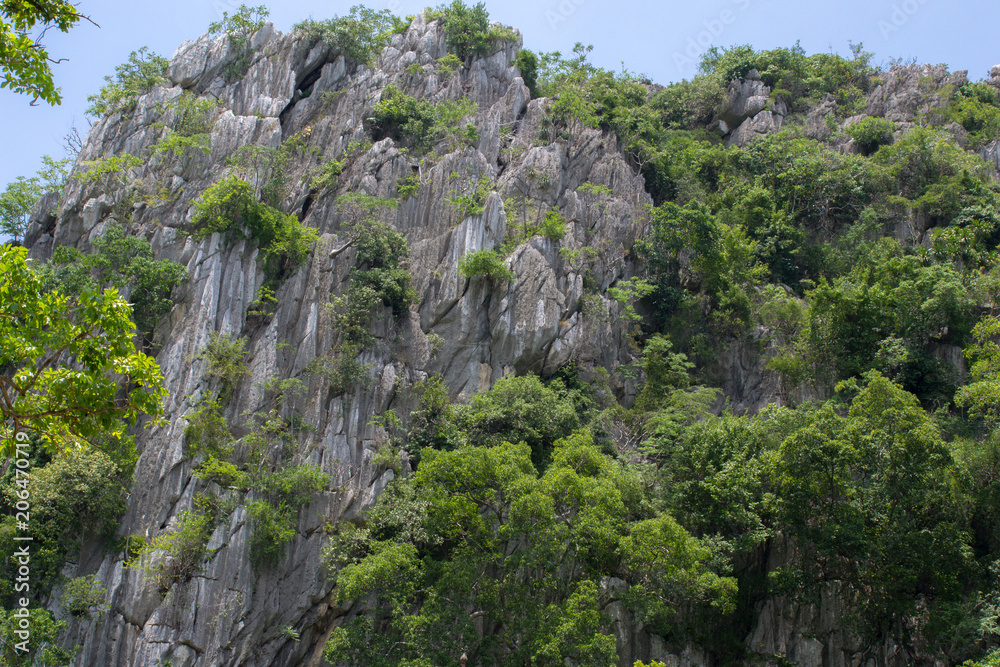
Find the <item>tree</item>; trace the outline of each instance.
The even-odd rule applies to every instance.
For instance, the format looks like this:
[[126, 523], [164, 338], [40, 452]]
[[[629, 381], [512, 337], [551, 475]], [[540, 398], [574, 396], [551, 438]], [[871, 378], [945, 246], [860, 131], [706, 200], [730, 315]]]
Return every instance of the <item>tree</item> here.
[[737, 582], [712, 572], [710, 549], [681, 529], [671, 517], [642, 521], [644, 490], [636, 472], [603, 455], [586, 431], [555, 442], [550, 467], [540, 475], [532, 464], [529, 445], [463, 446], [451, 451], [426, 450], [415, 474], [393, 484], [369, 512], [364, 528], [342, 526], [327, 555], [341, 601], [372, 599], [372, 611], [336, 628], [325, 650], [326, 660], [376, 667], [395, 665], [437, 665], [457, 667], [457, 657], [465, 650], [473, 664], [556, 666], [570, 664], [606, 667], [615, 663], [615, 641], [603, 609], [622, 593], [598, 584], [607, 577], [621, 577], [634, 593], [623, 600], [646, 621], [681, 624], [683, 611], [707, 607], [724, 612], [732, 607]]
[[41, 277], [27, 264], [25, 248], [0, 247], [0, 274], [5, 275], [0, 287], [0, 405], [0, 444], [10, 452], [17, 431], [33, 430], [51, 450], [68, 449], [103, 432], [120, 432], [122, 419], [134, 422], [142, 415], [158, 416], [162, 409], [160, 402], [166, 391], [159, 368], [152, 358], [136, 351], [130, 305], [112, 288], [102, 293], [88, 288], [72, 299], [57, 291], [43, 290]]
[[175, 302], [170, 298], [172, 289], [186, 279], [187, 273], [183, 265], [166, 259], [156, 260], [150, 244], [145, 238], [129, 235], [121, 225], [109, 223], [103, 234], [93, 241], [94, 253], [85, 255], [75, 248], [67, 246], [56, 247], [51, 261], [42, 272], [46, 289], [55, 287], [68, 296], [73, 296], [88, 288], [96, 290], [103, 286], [115, 287], [132, 303], [133, 318], [139, 334], [151, 341], [153, 329], [171, 310]]
[[41, 196], [41, 191], [36, 179], [20, 176], [13, 182], [8, 184], [5, 190], [0, 195], [0, 232], [11, 237], [14, 243], [20, 243], [26, 232], [29, 218], [31, 213]]
[[[62, 61], [51, 58], [46, 48], [41, 42], [46, 32], [54, 27], [65, 33], [82, 19], [89, 19], [81, 14], [75, 6], [66, 0], [34, 0], [27, 2], [20, 0], [0, 0], [0, 88], [8, 88], [14, 92], [33, 96], [32, 105], [40, 99], [52, 105], [61, 103], [61, 92], [54, 84], [50, 65]], [[39, 33], [35, 36], [29, 35], [37, 28]]]
[[13, 182], [8, 184], [6, 188], [0, 195], [0, 233], [10, 236], [16, 244], [21, 242], [27, 229], [30, 216], [39, 200], [48, 192], [61, 192], [67, 178], [70, 159], [56, 160], [46, 155], [42, 157], [44, 166], [33, 178], [19, 177]]

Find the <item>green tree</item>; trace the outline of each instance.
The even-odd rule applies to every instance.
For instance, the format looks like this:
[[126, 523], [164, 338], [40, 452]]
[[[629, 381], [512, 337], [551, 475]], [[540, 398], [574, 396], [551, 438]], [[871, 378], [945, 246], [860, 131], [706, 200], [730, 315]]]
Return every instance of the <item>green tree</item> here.
[[955, 396], [956, 404], [970, 407], [970, 413], [975, 416], [984, 416], [995, 421], [1000, 415], [1000, 345], [996, 342], [1000, 332], [1000, 320], [995, 316], [989, 316], [982, 319], [972, 330], [973, 342], [965, 351], [965, 356], [973, 363], [970, 370], [972, 382], [960, 389]]
[[42, 196], [50, 192], [61, 193], [67, 178], [70, 159], [56, 160], [45, 154], [42, 159], [44, 167], [32, 178], [18, 177], [13, 183], [9, 183], [3, 193], [0, 193], [0, 233], [11, 237], [15, 244], [22, 241], [26, 232], [30, 216]]
[[[52, 105], [61, 103], [61, 93], [54, 83], [50, 64], [61, 62], [50, 57], [48, 50], [41, 42], [47, 31], [53, 28], [66, 33], [82, 19], [90, 20], [80, 13], [76, 6], [65, 0], [35, 0], [28, 2], [17, 0], [3, 0], [0, 4], [0, 88], [7, 88], [17, 93], [33, 96], [33, 104], [40, 99]], [[32, 36], [34, 30], [37, 34]]]
[[[324, 654], [330, 662], [347, 661], [362, 665], [457, 665], [457, 656], [466, 649], [471, 660], [484, 664], [561, 666], [568, 663], [605, 667], [615, 664], [615, 644], [608, 619], [600, 610], [618, 594], [598, 585], [603, 577], [618, 576], [662, 601], [662, 609], [717, 603], [722, 609], [731, 604], [734, 581], [711, 575], [709, 551], [668, 518], [653, 525], [642, 520], [644, 490], [635, 473], [602, 454], [585, 431], [555, 443], [552, 463], [541, 476], [531, 463], [531, 449], [525, 444], [459, 448], [453, 451], [424, 450], [422, 463], [412, 478], [396, 483], [370, 513], [368, 527], [344, 531], [329, 554], [342, 600], [375, 599], [373, 612], [335, 630]], [[655, 566], [630, 556], [638, 540], [655, 559]]]
[[455, 422], [471, 444], [478, 446], [495, 446], [507, 441], [527, 443], [532, 451], [532, 460], [536, 466], [543, 466], [548, 462], [553, 444], [558, 439], [567, 436], [581, 424], [573, 401], [565, 392], [561, 382], [556, 381], [552, 387], [545, 386], [536, 376], [529, 376], [500, 378], [489, 391], [473, 396], [468, 405], [455, 407]]
[[510, 30], [490, 26], [489, 15], [483, 2], [470, 7], [460, 0], [455, 0], [450, 4], [441, 6], [429, 15], [429, 19], [443, 18], [447, 47], [461, 59], [465, 60], [474, 55], [483, 56], [487, 54], [488, 49], [501, 40], [514, 38], [514, 33]]
[[228, 68], [226, 73], [229, 78], [237, 78], [244, 75], [249, 67], [252, 55], [251, 42], [253, 35], [263, 27], [270, 12], [265, 5], [252, 7], [242, 3], [235, 13], [231, 15], [227, 12], [223, 12], [222, 20], [210, 23], [208, 31], [210, 35], [225, 33], [235, 58]]
[[10, 237], [15, 244], [20, 243], [23, 239], [27, 229], [29, 217], [42, 194], [41, 188], [35, 178], [18, 177], [13, 183], [9, 183], [4, 191], [0, 196], [0, 232]]
[[85, 112], [91, 115], [101, 117], [120, 111], [126, 114], [134, 110], [139, 96], [148, 92], [155, 86], [165, 81], [168, 60], [149, 51], [147, 47], [142, 47], [137, 51], [131, 52], [127, 61], [115, 68], [115, 78], [105, 76], [106, 83], [97, 94], [88, 97], [89, 106]]
[[4, 419], [0, 436], [8, 453], [14, 446], [14, 434], [22, 430], [35, 431], [52, 450], [65, 450], [105, 432], [120, 432], [122, 419], [135, 423], [143, 415], [157, 416], [162, 412], [161, 401], [166, 392], [159, 369], [153, 358], [136, 351], [133, 339], [135, 331], [130, 307], [113, 288], [101, 293], [86, 289], [78, 297], [68, 297], [56, 291], [44, 290], [41, 277], [28, 265], [24, 248], [0, 247], [0, 272], [5, 278], [0, 287], [0, 411]]
[[149, 340], [157, 323], [172, 310], [174, 302], [170, 297], [172, 289], [182, 283], [187, 277], [186, 269], [178, 263], [170, 260], [156, 260], [149, 242], [144, 238], [129, 235], [121, 225], [114, 223], [107, 225], [104, 233], [93, 242], [95, 253], [84, 255], [74, 248], [65, 245], [55, 249], [51, 263], [45, 267], [46, 287], [58, 289], [71, 296], [79, 294], [85, 289], [97, 290], [104, 286], [114, 287], [122, 292], [132, 304], [133, 316], [138, 332]]
[[56, 621], [49, 611], [39, 608], [34, 608], [29, 611], [30, 636], [27, 653], [17, 651], [16, 646], [22, 639], [14, 632], [20, 628], [16, 610], [0, 609], [0, 664], [11, 667], [62, 667], [70, 665], [79, 647], [68, 649], [60, 647], [58, 643], [60, 636], [67, 628], [66, 621]]
[[296, 25], [295, 29], [309, 39], [322, 41], [334, 48], [338, 48], [348, 58], [359, 64], [369, 64], [378, 56], [389, 41], [398, 19], [388, 10], [375, 11], [362, 5], [351, 6], [348, 16], [335, 17], [326, 21], [317, 21], [310, 19]]

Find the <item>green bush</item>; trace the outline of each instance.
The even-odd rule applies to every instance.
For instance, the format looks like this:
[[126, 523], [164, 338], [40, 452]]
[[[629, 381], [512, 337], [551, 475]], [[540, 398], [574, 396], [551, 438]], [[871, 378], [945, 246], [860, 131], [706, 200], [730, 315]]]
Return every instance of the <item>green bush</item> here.
[[173, 121], [171, 125], [174, 132], [185, 137], [193, 137], [209, 133], [214, 125], [220, 101], [210, 97], [202, 98], [185, 90], [182, 95], [167, 103], [167, 107], [173, 111]]
[[400, 202], [411, 197], [415, 197], [418, 193], [421, 185], [419, 176], [416, 173], [411, 175], [397, 181], [397, 197]]
[[478, 141], [478, 132], [473, 124], [463, 125], [461, 121], [477, 112], [477, 105], [468, 99], [442, 101], [436, 105], [424, 100], [419, 101], [399, 90], [393, 83], [382, 90], [381, 99], [375, 104], [370, 122], [375, 140], [388, 137], [405, 144], [418, 152], [428, 151], [444, 141], [449, 151], [464, 145], [471, 145]]
[[539, 229], [540, 234], [546, 238], [557, 242], [566, 236], [566, 221], [562, 214], [556, 209], [553, 209], [548, 211]]
[[64, 187], [68, 179], [68, 172], [72, 162], [68, 159], [56, 161], [47, 155], [42, 155], [43, 167], [31, 178], [17, 177], [15, 181], [8, 184], [0, 196], [0, 234], [11, 236], [14, 243], [19, 243], [24, 237], [32, 213], [43, 196], [48, 193], [55, 193], [61, 196]]
[[867, 117], [847, 128], [847, 133], [856, 143], [864, 155], [871, 155], [882, 146], [892, 143], [895, 124], [885, 118]]
[[343, 217], [343, 226], [356, 250], [355, 265], [351, 272], [351, 278], [346, 296], [332, 298], [327, 310], [340, 332], [342, 343], [363, 348], [375, 341], [368, 330], [376, 307], [380, 304], [391, 306], [396, 317], [401, 316], [417, 298], [411, 284], [412, 279], [404, 264], [408, 253], [408, 244], [405, 238], [381, 219], [398, 205], [397, 199], [382, 199], [352, 192], [338, 199], [338, 209]]
[[210, 456], [192, 473], [195, 478], [212, 482], [217, 484], [223, 488], [245, 490], [249, 489], [249, 476], [231, 461], [220, 460]]
[[455, 54], [451, 53], [437, 60], [436, 69], [448, 76], [452, 75], [462, 67], [462, 62]]
[[253, 7], [242, 4], [234, 14], [230, 16], [228, 12], [223, 12], [222, 20], [209, 24], [208, 33], [213, 36], [224, 32], [227, 36], [230, 46], [236, 54], [226, 73], [228, 78], [233, 79], [243, 76], [249, 67], [252, 56], [250, 46], [253, 35], [263, 27], [270, 11], [264, 5]]
[[975, 150], [990, 142], [1000, 138], [1000, 93], [995, 87], [983, 82], [965, 84], [950, 102], [947, 113], [952, 119], [962, 125], [968, 133], [970, 148]]
[[134, 110], [139, 97], [165, 81], [166, 69], [170, 61], [149, 51], [147, 47], [143, 47], [131, 53], [127, 62], [116, 67], [115, 79], [105, 76], [106, 83], [98, 94], [89, 96], [90, 105], [86, 110], [86, 114], [101, 117], [120, 111], [125, 115]]
[[90, 618], [94, 612], [101, 616], [107, 609], [105, 602], [107, 591], [100, 584], [95, 574], [69, 579], [64, 588], [62, 598], [62, 608], [66, 613], [76, 617]]
[[375, 104], [371, 121], [373, 125], [373, 133], [376, 140], [389, 136], [398, 142], [408, 135], [413, 137], [414, 143], [419, 143], [429, 133], [433, 120], [433, 105], [425, 101], [418, 101], [400, 90], [393, 83], [383, 89], [379, 101]]
[[239, 381], [249, 373], [247, 363], [246, 338], [234, 338], [230, 335], [212, 331], [206, 345], [195, 358], [206, 362], [203, 373], [205, 379], [217, 379], [220, 384], [219, 395], [222, 403], [228, 403], [234, 389]]
[[417, 408], [410, 414], [407, 434], [408, 450], [411, 456], [411, 461], [415, 461], [424, 447], [449, 450], [458, 446], [462, 439], [461, 433], [455, 425], [453, 419], [453, 411], [447, 387], [440, 376], [434, 376], [420, 382], [414, 389], [418, 397]]
[[462, 60], [466, 60], [472, 56], [485, 56], [496, 43], [503, 40], [511, 40], [515, 38], [513, 31], [505, 28], [490, 27], [489, 14], [482, 2], [470, 7], [460, 0], [455, 0], [449, 5], [442, 5], [428, 15], [428, 20], [443, 19], [447, 47]]
[[195, 212], [191, 223], [196, 227], [195, 240], [200, 240], [214, 233], [224, 233], [244, 225], [252, 229], [261, 227], [260, 214], [252, 187], [248, 182], [235, 176], [230, 176], [209, 187], [195, 203]]
[[404, 237], [387, 225], [370, 219], [353, 227], [355, 242], [357, 267], [352, 270], [350, 292], [356, 292], [367, 287], [374, 291], [376, 298], [384, 304], [393, 308], [394, 314], [398, 316], [407, 311], [410, 305], [416, 301], [416, 294], [411, 285], [412, 279], [408, 271], [403, 267], [403, 263], [408, 254], [408, 243]]
[[46, 285], [68, 294], [77, 295], [85, 289], [95, 289], [108, 286], [117, 288], [125, 294], [132, 305], [133, 317], [139, 333], [150, 339], [154, 328], [172, 309], [175, 303], [171, 298], [172, 290], [187, 279], [187, 271], [182, 265], [171, 260], [155, 260], [151, 245], [145, 238], [129, 235], [121, 225], [113, 223], [106, 225], [104, 233], [93, 242], [94, 253], [85, 256], [74, 248], [67, 246], [56, 247], [51, 261], [44, 270]]
[[285, 547], [296, 535], [295, 527], [291, 524], [292, 518], [284, 508], [275, 507], [263, 500], [255, 500], [247, 505], [247, 512], [252, 522], [252, 531], [250, 541], [250, 558], [255, 567], [262, 568], [275, 566], [285, 552]]
[[482, 215], [485, 211], [485, 203], [490, 193], [495, 192], [495, 186], [488, 175], [484, 174], [475, 179], [471, 180], [467, 183], [457, 185], [458, 195], [446, 197], [445, 201], [452, 208], [459, 213], [462, 218]]
[[188, 424], [185, 430], [185, 454], [191, 458], [200, 454], [221, 459], [227, 458], [232, 454], [234, 438], [225, 419], [221, 414], [221, 410], [218, 400], [213, 399], [204, 403], [187, 418]]
[[[29, 534], [32, 538], [31, 561], [31, 596], [45, 595], [58, 581], [67, 556], [78, 552], [87, 540], [97, 538], [109, 544], [117, 529], [119, 520], [126, 509], [124, 484], [130, 472], [124, 475], [106, 453], [87, 448], [70, 452], [67, 456], [61, 456], [44, 465], [39, 462], [31, 471]], [[14, 584], [18, 563], [13, 557], [15, 550], [15, 517], [12, 512], [0, 524], [3, 541], [0, 547], [0, 594], [6, 603], [15, 598]], [[3, 488], [4, 500], [12, 509], [17, 501], [18, 485], [11, 483]]]
[[520, 72], [522, 79], [533, 97], [538, 97], [538, 57], [534, 52], [521, 48], [518, 52], [514, 63]]
[[[348, 342], [333, 349], [328, 354], [315, 357], [304, 370], [305, 373], [322, 377], [328, 381], [330, 390], [333, 396], [344, 394], [353, 387], [365, 385], [371, 381], [370, 373], [372, 365], [359, 362], [359, 347], [357, 343]], [[351, 339], [349, 333], [345, 338]]]
[[149, 575], [154, 577], [161, 592], [165, 592], [176, 583], [189, 580], [198, 570], [203, 562], [208, 556], [207, 544], [217, 525], [216, 511], [209, 502], [199, 502], [196, 498], [196, 509], [181, 511], [177, 516], [175, 524], [171, 531], [147, 541], [143, 546], [139, 555], [139, 566]]
[[309, 464], [305, 465], [286, 467], [264, 478], [257, 486], [258, 490], [266, 496], [272, 503], [297, 509], [307, 504], [319, 493], [328, 489], [331, 483], [331, 477], [314, 465]]
[[327, 189], [335, 189], [338, 183], [338, 178], [342, 171], [344, 166], [344, 160], [331, 160], [321, 167], [317, 168], [310, 184], [310, 189], [316, 192], [321, 192]]
[[164, 104], [165, 109], [173, 112], [172, 122], [166, 129], [166, 133], [153, 148], [154, 154], [162, 154], [175, 159], [198, 153], [207, 154], [211, 153], [211, 130], [214, 125], [218, 107], [218, 101], [211, 98], [200, 98], [196, 95], [185, 91], [182, 95]]
[[858, 110], [853, 107], [870, 90], [876, 70], [872, 63], [874, 54], [864, 51], [862, 44], [851, 44], [851, 59], [830, 53], [821, 53], [808, 56], [797, 42], [793, 47], [756, 52], [750, 45], [735, 46], [729, 49], [710, 48], [701, 59], [700, 68], [703, 75], [716, 76], [723, 86], [733, 79], [744, 79], [752, 69], [757, 69], [764, 83], [774, 90], [784, 90], [787, 102], [793, 110], [803, 110], [827, 93], [835, 94], [846, 115]]
[[470, 279], [477, 277], [483, 277], [501, 283], [513, 282], [516, 278], [514, 272], [507, 268], [504, 258], [494, 250], [482, 250], [466, 254], [459, 262], [459, 271], [465, 278]]
[[76, 646], [71, 649], [60, 647], [60, 641], [69, 626], [65, 621], [56, 621], [51, 613], [41, 608], [30, 608], [28, 619], [30, 635], [27, 641], [27, 652], [18, 650], [18, 644], [24, 641], [16, 632], [23, 629], [15, 610], [0, 608], [0, 664], [12, 667], [67, 667], [73, 663], [74, 658], [80, 647]]
[[286, 214], [256, 199], [249, 183], [234, 174], [210, 186], [195, 203], [195, 212], [191, 224], [196, 228], [195, 239], [200, 240], [213, 233], [229, 233], [255, 240], [258, 244], [267, 287], [273, 290], [307, 258], [318, 237], [315, 231], [301, 224], [295, 214]]
[[471, 445], [478, 447], [496, 446], [506, 441], [527, 443], [532, 450], [531, 458], [536, 467], [547, 465], [556, 439], [567, 437], [581, 425], [576, 406], [559, 380], [548, 387], [534, 375], [520, 376], [499, 379], [489, 391], [472, 396], [468, 405], [454, 407], [455, 423]]
[[360, 5], [354, 5], [347, 16], [331, 18], [324, 21], [306, 20], [296, 25], [294, 30], [310, 41], [321, 41], [332, 47], [337, 48], [349, 59], [360, 64], [370, 64], [375, 60], [387, 44], [399, 20], [388, 10], [376, 11]]
[[250, 541], [251, 549], [251, 562], [257, 567], [273, 567], [284, 554], [285, 547], [296, 535], [295, 525], [299, 509], [308, 503], [316, 494], [329, 488], [331, 477], [312, 464], [285, 468], [261, 477], [253, 486], [265, 497], [248, 503], [247, 512], [252, 521], [253, 529]]

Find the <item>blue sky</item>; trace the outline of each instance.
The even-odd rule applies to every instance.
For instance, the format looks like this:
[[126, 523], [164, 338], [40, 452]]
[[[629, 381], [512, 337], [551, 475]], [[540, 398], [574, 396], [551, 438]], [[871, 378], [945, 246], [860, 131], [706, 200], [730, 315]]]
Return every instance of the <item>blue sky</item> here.
[[[698, 55], [709, 45], [727, 46], [748, 43], [759, 49], [793, 45], [798, 39], [808, 53], [833, 51], [847, 54], [849, 41], [860, 42], [883, 63], [893, 58], [948, 64], [952, 70], [967, 69], [973, 81], [988, 76], [989, 67], [1000, 62], [1000, 42], [997, 38], [1000, 4], [993, 0], [864, 0], [809, 2], [786, 0], [710, 0], [705, 2], [578, 0], [513, 0], [486, 3], [492, 18], [522, 30], [526, 49], [569, 53], [576, 42], [594, 45], [591, 62], [610, 69], [625, 67], [663, 84], [694, 76]], [[62, 138], [74, 125], [87, 134], [86, 97], [99, 89], [105, 76], [142, 45], [168, 58], [185, 39], [194, 39], [225, 11], [233, 12], [241, 0], [173, 0], [166, 2], [103, 0], [80, 0], [79, 8], [101, 26], [81, 24], [68, 34], [50, 33], [46, 41], [53, 56], [69, 59], [53, 68], [64, 98], [61, 107], [29, 106], [27, 98], [0, 89], [0, 188], [19, 175], [33, 175], [43, 154], [62, 157]], [[322, 19], [347, 13], [352, 2], [285, 0], [271, 4], [271, 18], [281, 31], [306, 18]], [[367, 4], [374, 9], [388, 8], [398, 15], [414, 14], [429, 4], [426, 0], [374, 0]]]

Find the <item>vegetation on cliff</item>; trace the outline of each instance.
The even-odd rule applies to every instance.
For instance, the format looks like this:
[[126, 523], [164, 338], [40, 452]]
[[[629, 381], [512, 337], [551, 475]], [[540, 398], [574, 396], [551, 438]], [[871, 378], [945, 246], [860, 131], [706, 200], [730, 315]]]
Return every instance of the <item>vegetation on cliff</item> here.
[[[461, 282], [492, 297], [518, 281], [509, 257], [527, 242], [547, 247], [585, 286], [577, 311], [602, 298], [616, 307], [632, 363], [606, 368], [568, 364], [549, 377], [505, 377], [464, 404], [453, 403], [440, 376], [413, 383], [382, 376], [415, 407], [406, 415], [375, 415], [378, 436], [365, 472], [392, 470], [394, 479], [364, 513], [325, 527], [324, 567], [333, 602], [356, 611], [330, 631], [323, 655], [334, 665], [454, 665], [464, 651], [476, 665], [613, 665], [619, 658], [609, 612], [627, 614], [678, 649], [694, 643], [721, 665], [763, 660], [746, 643], [765, 600], [817, 604], [835, 589], [861, 656], [893, 641], [903, 652], [955, 664], [985, 656], [1000, 643], [1000, 267], [1000, 188], [995, 167], [976, 152], [1000, 140], [1000, 94], [992, 83], [922, 81], [927, 101], [904, 123], [872, 102], [903, 73], [879, 70], [859, 44], [849, 57], [743, 46], [708, 51], [697, 78], [660, 88], [632, 73], [600, 70], [579, 44], [571, 56], [521, 50], [514, 61], [544, 112], [530, 143], [547, 147], [590, 132], [616, 137], [653, 203], [630, 210], [642, 228], [634, 245], [622, 249], [632, 273], [602, 288], [594, 273], [599, 249], [571, 245], [573, 225], [564, 208], [523, 195], [501, 199], [510, 226], [502, 243], [454, 259]], [[450, 55], [404, 72], [364, 109], [356, 135], [323, 164], [307, 143], [314, 125], [275, 135], [272, 145], [236, 147], [216, 175], [205, 172], [222, 103], [187, 92], [146, 111], [158, 118], [153, 146], [79, 162], [69, 186], [93, 194], [101, 230], [81, 249], [57, 246], [46, 264], [26, 264], [22, 248], [2, 250], [2, 383], [21, 392], [3, 414], [44, 444], [32, 455], [37, 578], [31, 603], [51, 607], [57, 590], [74, 618], [102, 613], [98, 581], [61, 575], [62, 565], [96, 538], [165, 594], [195, 576], [220, 547], [213, 534], [245, 515], [249, 559], [259, 574], [280, 567], [306, 508], [322, 493], [343, 492], [310, 447], [318, 439], [296, 403], [316, 377], [328, 400], [368, 392], [371, 359], [411, 351], [383, 333], [418, 324], [410, 241], [392, 222], [435, 184], [422, 179], [425, 165], [480, 145], [479, 106], [467, 98], [430, 101], [403, 83], [431, 71], [450, 77], [517, 36], [491, 23], [484, 7], [456, 1], [423, 15], [439, 27]], [[171, 235], [229, 250], [243, 242], [259, 271], [242, 332], [210, 335], [186, 360], [202, 369], [198, 391], [188, 398], [183, 453], [196, 490], [165, 533], [115, 537], [138, 455], [121, 419], [157, 414], [162, 388], [157, 369], [135, 346], [153, 349], [188, 275], [180, 264], [155, 255], [138, 229], [144, 208], [182, 211]], [[351, 261], [340, 281], [312, 310], [326, 345], [300, 372], [249, 388], [251, 342], [278, 311], [278, 294], [321, 251]], [[299, 24], [298, 39], [342, 53], [357, 67], [374, 67], [383, 48], [411, 22], [356, 6], [347, 16]], [[163, 80], [167, 62], [140, 49], [92, 100], [91, 114], [123, 122]], [[465, 219], [484, 215], [502, 186], [484, 173], [453, 173], [440, 194], [442, 214]], [[775, 388], [770, 405], [751, 413], [734, 409], [724, 391], [734, 351], [742, 351]], [[230, 83], [245, 75], [255, 56], [250, 46], [267, 10], [245, 7], [213, 26], [236, 55], [223, 77]], [[398, 200], [372, 196], [354, 161], [383, 139], [415, 160], [389, 181]], [[0, 220], [15, 247], [25, 238], [29, 214], [47, 191], [41, 176], [12, 184], [0, 197]], [[734, 101], [751, 88], [773, 123], [759, 136], [736, 142]], [[587, 206], [602, 207], [612, 184], [585, 183], [575, 193]], [[328, 207], [332, 232], [323, 238], [307, 224], [309, 206]], [[63, 627], [38, 608], [38, 642], [53, 643]], [[17, 476], [9, 464], [0, 480], [4, 499], [18, 498]], [[256, 412], [234, 414], [241, 391], [256, 391]], [[0, 572], [15, 573], [14, 541], [4, 540]], [[13, 510], [0, 520], [0, 533], [10, 538], [18, 529]], [[66, 664], [72, 652], [46, 645], [50, 664]], [[5, 610], [14, 608], [15, 592], [5, 582], [0, 595]], [[207, 178], [198, 192], [187, 192], [183, 175]], [[2, 611], [0, 633], [9, 639], [11, 611]], [[56, 169], [51, 190], [67, 185]]]

